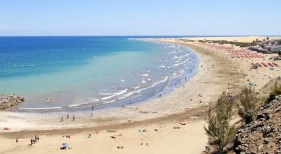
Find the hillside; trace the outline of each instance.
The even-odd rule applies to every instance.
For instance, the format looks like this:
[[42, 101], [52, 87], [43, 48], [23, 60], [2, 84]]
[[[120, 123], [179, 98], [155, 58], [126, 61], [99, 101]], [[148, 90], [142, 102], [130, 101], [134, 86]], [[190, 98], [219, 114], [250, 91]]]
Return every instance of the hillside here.
[[234, 146], [234, 151], [241, 154], [256, 153], [280, 154], [281, 152], [281, 95], [276, 97], [276, 99], [268, 103], [261, 107], [259, 111], [255, 121], [252, 122], [241, 127], [236, 135]]

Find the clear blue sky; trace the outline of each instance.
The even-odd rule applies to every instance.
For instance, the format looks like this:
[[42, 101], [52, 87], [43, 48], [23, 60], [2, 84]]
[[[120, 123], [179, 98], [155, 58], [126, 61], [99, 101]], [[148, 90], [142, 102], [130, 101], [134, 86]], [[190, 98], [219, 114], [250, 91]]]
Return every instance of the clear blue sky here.
[[186, 0], [0, 0], [0, 36], [7, 36], [14, 35], [18, 36], [25, 35], [280, 35], [281, 33], [281, 0]]

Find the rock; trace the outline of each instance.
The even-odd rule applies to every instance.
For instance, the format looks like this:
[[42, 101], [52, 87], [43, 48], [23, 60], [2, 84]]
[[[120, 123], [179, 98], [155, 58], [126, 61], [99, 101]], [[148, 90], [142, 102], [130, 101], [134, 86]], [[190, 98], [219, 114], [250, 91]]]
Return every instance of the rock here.
[[268, 138], [264, 138], [264, 144], [268, 144], [269, 143]]
[[277, 96], [276, 99], [271, 102], [267, 103], [261, 107], [258, 111], [257, 117], [252, 122], [241, 127], [235, 136], [233, 150], [236, 153], [252, 154], [256, 153], [256, 154], [260, 153], [277, 154], [277, 153], [281, 154], [281, 100], [281, 96]]
[[22, 98], [18, 96], [17, 96], [14, 94], [1, 94], [0, 97], [0, 110], [6, 109], [7, 108], [11, 106], [14, 106], [24, 101], [24, 98]]

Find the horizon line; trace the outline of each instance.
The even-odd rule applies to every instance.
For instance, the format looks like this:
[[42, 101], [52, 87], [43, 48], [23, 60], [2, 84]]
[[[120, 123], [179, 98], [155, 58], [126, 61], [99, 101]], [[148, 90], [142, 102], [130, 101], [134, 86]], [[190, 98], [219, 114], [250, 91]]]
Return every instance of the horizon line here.
[[281, 36], [281, 34], [279, 35], [268, 35], [264, 34], [266, 35], [3, 35], [1, 36], [0, 34], [0, 37], [139, 37], [146, 36], [151, 37], [155, 36], [160, 37], [158, 36], [171, 37], [175, 36], [178, 37], [233, 37], [250, 36]]

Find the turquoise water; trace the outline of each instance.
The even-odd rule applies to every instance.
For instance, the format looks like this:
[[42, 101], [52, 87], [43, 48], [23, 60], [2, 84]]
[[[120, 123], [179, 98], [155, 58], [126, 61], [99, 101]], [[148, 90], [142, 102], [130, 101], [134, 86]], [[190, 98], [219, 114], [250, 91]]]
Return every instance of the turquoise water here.
[[188, 80], [196, 71], [199, 59], [196, 54], [192, 52], [187, 48], [182, 46], [165, 43], [144, 41], [145, 40], [123, 37], [0, 37], [0, 93], [14, 93], [26, 98], [26, 101], [15, 108], [16, 111], [33, 111], [31, 112], [43, 111], [82, 110], [91, 106], [95, 106], [95, 108], [102, 108], [106, 106], [119, 106], [124, 104], [140, 102], [156, 97], [160, 94], [164, 94], [171, 91], [175, 86], [183, 83], [186, 77]]

